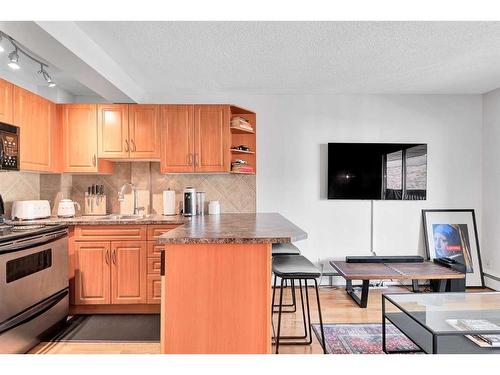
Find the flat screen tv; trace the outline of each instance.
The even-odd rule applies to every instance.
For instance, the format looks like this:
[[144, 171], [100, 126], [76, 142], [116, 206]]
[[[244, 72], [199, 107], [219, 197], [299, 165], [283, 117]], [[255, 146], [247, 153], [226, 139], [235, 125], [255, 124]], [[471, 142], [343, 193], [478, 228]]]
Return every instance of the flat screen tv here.
[[328, 199], [404, 200], [425, 200], [427, 189], [427, 144], [368, 143], [328, 143]]

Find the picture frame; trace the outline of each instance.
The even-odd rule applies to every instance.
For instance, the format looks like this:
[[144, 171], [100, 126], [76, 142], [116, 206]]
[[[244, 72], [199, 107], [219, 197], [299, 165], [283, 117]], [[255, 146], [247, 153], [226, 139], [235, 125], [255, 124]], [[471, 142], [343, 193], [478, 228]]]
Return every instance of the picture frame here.
[[422, 214], [427, 259], [430, 260], [437, 258], [445, 257], [453, 259], [459, 263], [465, 265], [466, 273], [466, 287], [484, 287], [484, 280], [475, 213], [474, 209], [423, 209]]

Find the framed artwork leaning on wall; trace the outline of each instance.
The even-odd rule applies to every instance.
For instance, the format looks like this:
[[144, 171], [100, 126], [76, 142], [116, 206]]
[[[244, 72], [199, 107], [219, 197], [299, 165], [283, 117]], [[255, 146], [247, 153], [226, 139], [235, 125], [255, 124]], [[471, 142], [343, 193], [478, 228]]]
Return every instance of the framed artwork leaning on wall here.
[[428, 259], [432, 260], [438, 258], [448, 258], [460, 264], [465, 266], [466, 274], [466, 286], [471, 287], [484, 287], [484, 282], [475, 214], [474, 209], [431, 209], [429, 210], [422, 210], [422, 214], [426, 249]]

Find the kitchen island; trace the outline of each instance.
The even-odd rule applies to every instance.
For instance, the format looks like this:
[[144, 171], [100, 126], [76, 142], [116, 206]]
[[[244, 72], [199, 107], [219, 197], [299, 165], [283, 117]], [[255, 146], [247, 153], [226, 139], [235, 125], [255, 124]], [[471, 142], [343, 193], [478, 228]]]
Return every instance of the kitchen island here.
[[162, 290], [161, 313], [162, 318], [161, 335], [161, 352], [173, 354], [191, 353], [195, 354], [236, 353], [262, 354], [271, 352], [271, 243], [285, 243], [307, 239], [307, 234], [278, 213], [259, 213], [254, 214], [229, 214], [195, 217], [187, 223], [161, 235], [157, 240], [158, 244], [164, 245], [161, 286]]

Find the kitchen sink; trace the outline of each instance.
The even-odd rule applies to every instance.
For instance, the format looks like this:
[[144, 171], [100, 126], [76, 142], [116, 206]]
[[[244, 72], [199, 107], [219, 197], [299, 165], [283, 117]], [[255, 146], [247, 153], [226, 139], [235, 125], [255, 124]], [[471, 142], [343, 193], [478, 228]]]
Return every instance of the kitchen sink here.
[[112, 215], [108, 215], [101, 217], [103, 218], [98, 218], [101, 220], [138, 220], [147, 218], [150, 215], [126, 215], [110, 214]]

